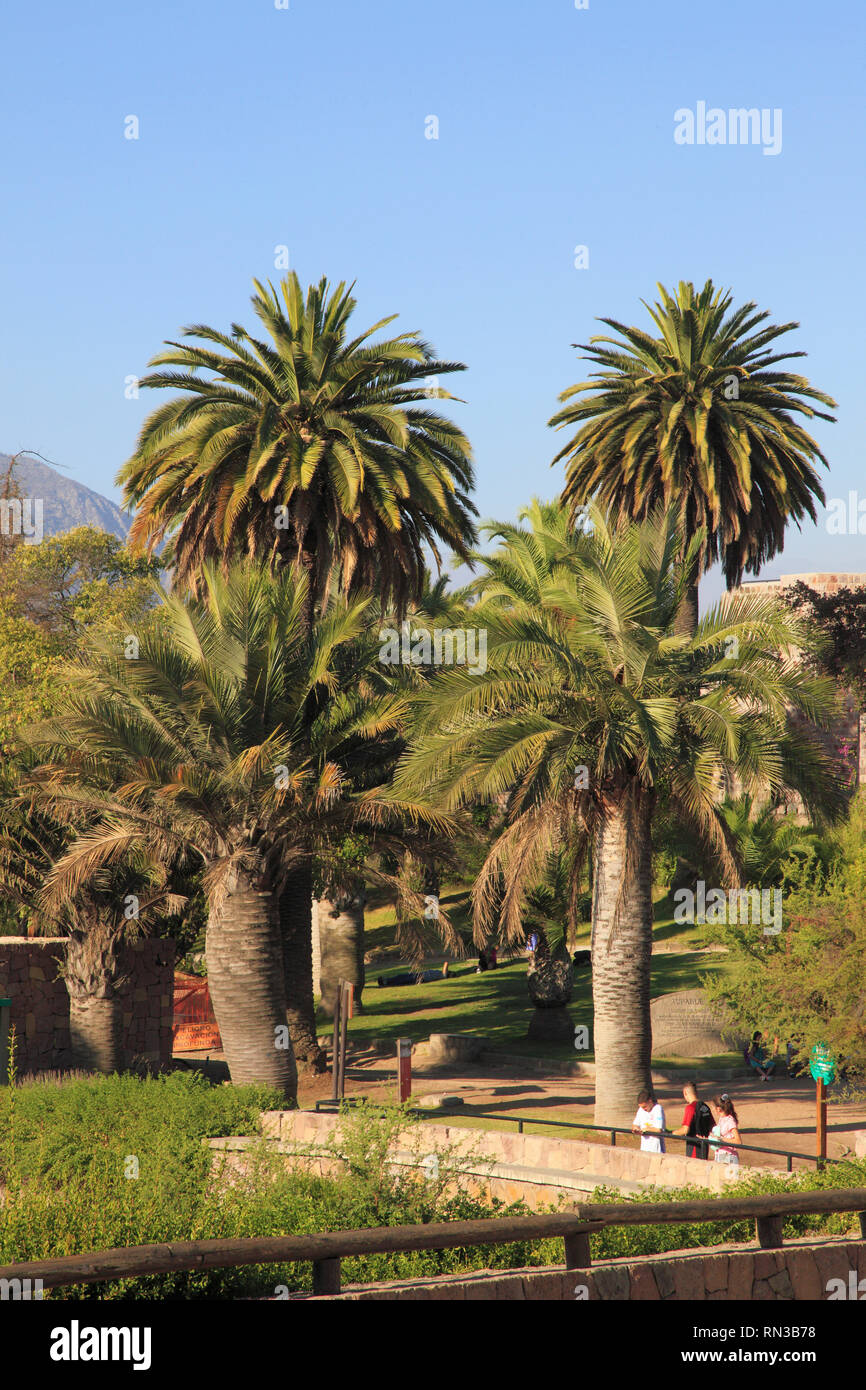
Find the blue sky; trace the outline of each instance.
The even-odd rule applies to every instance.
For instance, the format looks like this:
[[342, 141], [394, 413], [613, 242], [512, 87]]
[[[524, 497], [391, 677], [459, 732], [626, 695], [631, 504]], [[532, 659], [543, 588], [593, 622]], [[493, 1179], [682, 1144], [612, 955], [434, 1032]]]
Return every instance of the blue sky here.
[[[546, 425], [562, 389], [584, 375], [570, 343], [587, 340], [601, 314], [639, 323], [657, 282], [712, 279], [801, 327], [791, 339], [810, 354], [802, 370], [839, 401], [839, 423], [814, 430], [831, 463], [828, 498], [862, 487], [864, 397], [858, 327], [864, 315], [863, 8], [855, 4], [730, 0], [721, 8], [683, 0], [593, 0], [579, 11], [571, 0], [365, 0], [292, 0], [281, 10], [270, 0], [148, 0], [147, 6], [44, 2], [15, 8], [4, 19], [4, 79], [0, 87], [0, 450], [36, 449], [87, 485], [118, 499], [113, 481], [156, 394], [125, 400], [124, 382], [185, 323], [248, 321], [251, 277], [275, 277], [274, 248], [283, 244], [302, 279], [355, 279], [360, 324], [399, 311], [399, 327], [420, 329], [441, 354], [470, 367], [452, 386], [467, 402], [453, 410], [475, 446], [481, 516], [509, 517], [534, 493], [553, 495], [563, 475], [549, 466], [559, 439]], [[754, 146], [676, 145], [673, 112], [696, 104], [782, 110], [782, 150], [775, 157]], [[866, 537], [830, 536], [823, 524], [790, 534], [785, 553], [764, 575], [810, 569], [866, 569]], [[589, 269], [574, 268], [575, 246], [589, 247]], [[123, 138], [129, 115], [139, 117], [139, 140]], [[438, 117], [439, 139], [424, 138], [430, 115]]]

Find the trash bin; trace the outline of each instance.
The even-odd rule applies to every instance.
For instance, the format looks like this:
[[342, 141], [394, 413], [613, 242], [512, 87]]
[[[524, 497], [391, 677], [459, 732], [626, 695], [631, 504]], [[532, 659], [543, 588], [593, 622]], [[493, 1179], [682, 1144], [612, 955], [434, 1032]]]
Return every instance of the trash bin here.
[[0, 1085], [6, 1085], [8, 1081], [9, 1051], [9, 1028], [11, 1004], [11, 998], [0, 998]]

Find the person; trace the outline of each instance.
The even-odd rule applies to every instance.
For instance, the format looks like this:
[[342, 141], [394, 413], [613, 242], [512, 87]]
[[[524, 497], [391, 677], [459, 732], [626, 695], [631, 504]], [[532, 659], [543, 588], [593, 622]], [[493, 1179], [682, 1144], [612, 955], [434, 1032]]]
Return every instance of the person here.
[[489, 947], [488, 956], [488, 964], [490, 969], [497, 969], [498, 948], [495, 946]]
[[476, 973], [484, 973], [488, 968], [488, 960], [485, 952], [482, 948], [479, 952], [478, 960], [478, 964], [476, 968]]
[[638, 1108], [632, 1126], [632, 1132], [641, 1135], [640, 1149], [644, 1152], [662, 1154], [666, 1152], [664, 1139], [665, 1119], [663, 1108], [650, 1091], [641, 1091], [638, 1097]]
[[739, 1166], [739, 1156], [737, 1150], [731, 1146], [742, 1142], [738, 1126], [738, 1117], [732, 1102], [725, 1092], [711, 1101], [711, 1107], [715, 1123], [709, 1137], [709, 1142], [715, 1149], [715, 1161], [735, 1166]]
[[746, 1057], [749, 1063], [761, 1076], [762, 1081], [770, 1082], [775, 1065], [773, 1060], [768, 1061], [762, 1043], [762, 1034], [760, 1030], [755, 1030]]
[[[699, 1098], [695, 1086], [688, 1082], [683, 1089], [685, 1105], [682, 1125], [672, 1133], [696, 1139], [707, 1138], [713, 1125], [713, 1117], [708, 1105]], [[686, 1156], [704, 1159], [709, 1158], [707, 1143], [686, 1143]]]

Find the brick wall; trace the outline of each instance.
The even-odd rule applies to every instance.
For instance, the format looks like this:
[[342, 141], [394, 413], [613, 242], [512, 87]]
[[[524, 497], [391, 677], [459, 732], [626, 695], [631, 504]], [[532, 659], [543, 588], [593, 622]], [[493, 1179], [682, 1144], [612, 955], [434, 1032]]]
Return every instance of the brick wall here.
[[[66, 947], [62, 938], [0, 937], [0, 996], [11, 998], [11, 1023], [16, 1028], [16, 1059], [19, 1073], [65, 1068], [71, 1064], [68, 993], [57, 968]], [[127, 1060], [141, 1055], [155, 1062], [170, 1062], [172, 1047], [174, 941], [158, 939], [144, 939], [130, 946], [131, 982], [121, 996], [123, 1039]]]

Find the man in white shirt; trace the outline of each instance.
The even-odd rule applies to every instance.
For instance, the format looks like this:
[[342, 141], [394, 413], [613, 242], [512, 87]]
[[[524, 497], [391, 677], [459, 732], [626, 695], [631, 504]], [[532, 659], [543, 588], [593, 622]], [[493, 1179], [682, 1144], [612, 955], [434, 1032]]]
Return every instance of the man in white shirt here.
[[641, 1135], [640, 1151], [661, 1154], [665, 1153], [664, 1131], [665, 1127], [665, 1117], [663, 1109], [651, 1092], [642, 1091], [638, 1098], [638, 1108], [632, 1127], [632, 1132]]

